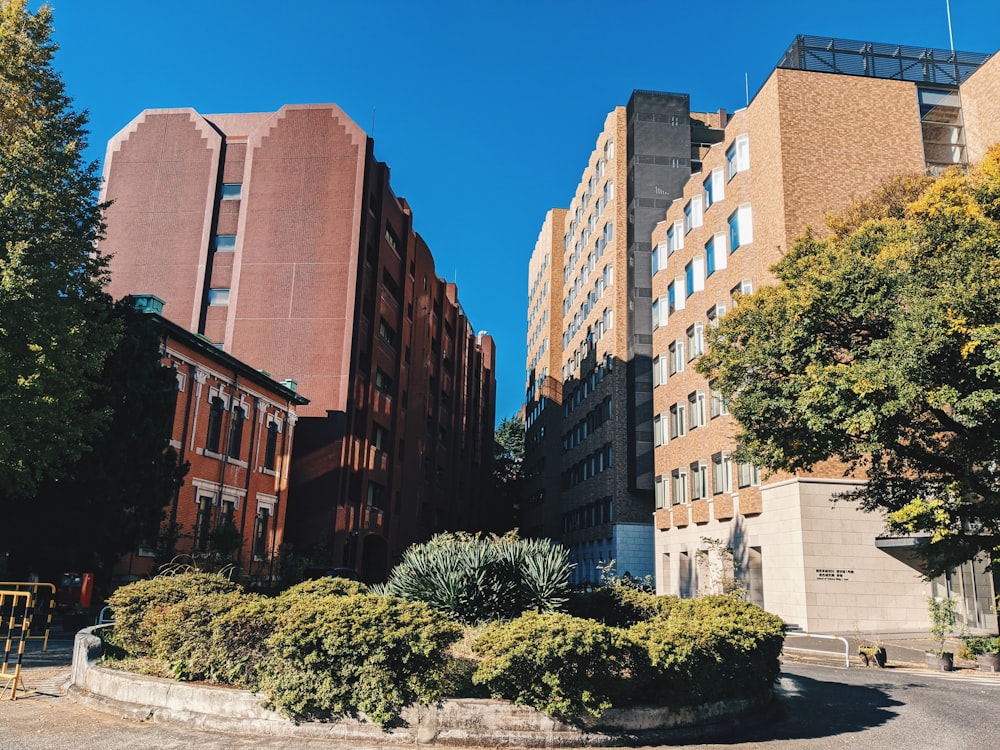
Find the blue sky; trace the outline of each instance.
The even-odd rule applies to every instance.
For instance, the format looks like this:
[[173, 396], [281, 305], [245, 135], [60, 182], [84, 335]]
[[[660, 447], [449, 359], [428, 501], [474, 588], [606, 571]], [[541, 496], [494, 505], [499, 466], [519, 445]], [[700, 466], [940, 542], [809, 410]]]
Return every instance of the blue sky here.
[[[499, 349], [497, 419], [514, 414], [523, 400], [528, 259], [548, 208], [568, 205], [606, 115], [636, 88], [690, 93], [693, 111], [734, 110], [745, 105], [745, 75], [752, 97], [797, 33], [941, 48], [950, 46], [945, 0], [841, 0], [837, 2], [726, 0], [703, 4], [664, 0], [657, 2], [527, 1], [301, 0], [284, 3], [271, 0], [142, 2], [134, 0], [51, 0], [60, 51], [55, 61], [78, 108], [90, 110], [90, 159], [103, 160], [106, 141], [145, 108], [190, 106], [203, 113], [274, 111], [283, 104], [335, 102], [375, 139], [375, 156], [391, 166], [394, 192], [410, 201], [416, 228], [432, 249], [439, 275], [459, 284], [459, 297], [475, 328], [493, 333]], [[1000, 45], [1000, 0], [950, 0], [955, 49], [993, 53]]]

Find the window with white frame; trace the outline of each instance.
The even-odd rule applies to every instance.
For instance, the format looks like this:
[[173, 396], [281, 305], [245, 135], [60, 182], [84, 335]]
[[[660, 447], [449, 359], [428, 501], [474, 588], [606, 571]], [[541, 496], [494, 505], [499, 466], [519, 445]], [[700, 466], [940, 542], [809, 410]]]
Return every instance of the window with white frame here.
[[690, 464], [691, 494], [692, 501], [706, 498], [708, 497], [707, 474], [707, 465], [705, 461], [698, 461]]
[[688, 360], [691, 361], [705, 353], [705, 347], [704, 326], [701, 322], [697, 322], [688, 328], [686, 332], [688, 353]]
[[665, 413], [655, 415], [653, 421], [653, 427], [654, 447], [659, 447], [668, 443], [669, 439], [669, 415]]
[[671, 473], [671, 500], [674, 505], [682, 504], [687, 502], [687, 472], [683, 469], [674, 469]]
[[729, 233], [729, 250], [730, 254], [736, 251], [741, 246], [753, 243], [752, 210], [750, 204], [744, 204], [731, 214], [728, 219]]
[[667, 478], [663, 476], [657, 476], [655, 480], [654, 487], [655, 505], [656, 509], [662, 509], [668, 507], [669, 503], [669, 487]]
[[615, 150], [615, 145], [613, 140], [608, 140], [605, 145], [604, 150], [605, 159], [610, 160], [614, 158]]
[[749, 139], [747, 135], [742, 135], [737, 137], [730, 147], [726, 151], [728, 178], [731, 181], [738, 173], [749, 169], [750, 164], [749, 151]]
[[701, 227], [703, 223], [702, 196], [696, 196], [691, 198], [685, 206], [683, 211], [684, 215], [684, 233], [687, 234], [695, 228]]
[[653, 360], [653, 383], [654, 387], [664, 385], [667, 381], [668, 376], [667, 367], [667, 358], [658, 354]]
[[671, 252], [674, 252], [683, 249], [684, 245], [684, 222], [680, 220], [674, 222], [673, 226], [668, 231], [668, 237], [672, 238]]
[[679, 339], [673, 342], [668, 346], [669, 360], [669, 374], [672, 375], [683, 371], [685, 364], [685, 358], [684, 354], [685, 346], [683, 340]]
[[744, 279], [730, 290], [730, 299], [732, 307], [735, 308], [738, 304], [739, 299], [743, 296], [748, 295], [752, 293], [752, 281], [749, 279]]
[[726, 233], [716, 233], [706, 244], [705, 248], [706, 276], [710, 276], [717, 270], [725, 269], [727, 266]]
[[715, 380], [709, 382], [710, 396], [710, 414], [713, 419], [717, 417], [727, 415], [728, 413], [728, 406], [725, 399], [720, 391], [715, 388]]
[[705, 276], [705, 258], [699, 254], [686, 264], [685, 269], [685, 277], [686, 297], [690, 297], [695, 292], [704, 290]]
[[689, 419], [688, 423], [690, 428], [694, 429], [705, 425], [706, 421], [706, 414], [705, 393], [699, 390], [691, 393], [688, 397], [688, 403]]
[[705, 207], [706, 211], [712, 205], [724, 199], [724, 189], [725, 183], [724, 170], [721, 166], [713, 170], [703, 183]]
[[738, 466], [738, 487], [743, 488], [760, 485], [760, 473], [758, 468], [748, 463], [740, 463]]
[[721, 452], [712, 455], [713, 485], [713, 493], [718, 494], [727, 493], [732, 491], [732, 464], [731, 457], [729, 452]]
[[661, 326], [666, 324], [668, 320], [668, 301], [666, 297], [661, 297], [652, 301], [652, 326], [653, 330], [657, 330]]
[[670, 439], [675, 439], [686, 435], [687, 425], [685, 410], [687, 409], [683, 403], [678, 403], [671, 406], [669, 410], [670, 416]]
[[660, 258], [659, 260], [660, 252], [660, 246], [658, 245], [654, 247], [651, 253], [651, 274], [654, 275], [660, 270], [659, 268]]

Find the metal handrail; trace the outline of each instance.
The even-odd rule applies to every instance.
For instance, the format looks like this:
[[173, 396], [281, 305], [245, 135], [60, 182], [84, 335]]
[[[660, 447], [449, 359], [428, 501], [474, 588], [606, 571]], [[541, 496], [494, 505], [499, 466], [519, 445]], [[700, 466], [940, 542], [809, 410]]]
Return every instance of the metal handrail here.
[[[786, 632], [785, 636], [786, 640], [790, 637], [801, 637], [828, 640], [836, 640], [842, 642], [844, 645], [845, 668], [850, 668], [850, 646], [848, 641], [845, 637], [822, 634], [816, 634], [801, 632]], [[793, 647], [785, 645], [782, 650], [831, 655], [837, 653], [835, 652], [797, 647]]]

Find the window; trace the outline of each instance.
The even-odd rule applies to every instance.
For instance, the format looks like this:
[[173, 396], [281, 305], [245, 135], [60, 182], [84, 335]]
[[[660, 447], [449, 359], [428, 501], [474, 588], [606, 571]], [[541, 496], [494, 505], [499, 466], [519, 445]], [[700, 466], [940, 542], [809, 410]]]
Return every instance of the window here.
[[707, 210], [712, 205], [724, 199], [724, 169], [720, 167], [712, 170], [711, 174], [706, 178], [703, 184], [705, 208]]
[[732, 464], [729, 452], [723, 452], [712, 455], [713, 483], [713, 493], [717, 494], [732, 492]]
[[668, 350], [669, 354], [670, 376], [683, 371], [685, 363], [684, 350], [685, 345], [683, 340], [677, 340], [669, 345]]
[[605, 203], [609, 202], [614, 199], [614, 183], [612, 180], [608, 180], [608, 182], [604, 185], [603, 194], [603, 198]]
[[744, 204], [731, 214], [728, 220], [729, 230], [729, 242], [730, 246], [729, 250], [730, 254], [742, 245], [753, 243], [752, 214], [751, 206], [748, 204]]
[[703, 391], [695, 391], [688, 395], [689, 425], [691, 430], [704, 425], [706, 421], [705, 406], [705, 395]]
[[749, 140], [747, 135], [740, 135], [733, 143], [726, 152], [728, 179], [732, 180], [738, 173], [749, 169], [750, 164], [749, 159]]
[[741, 282], [730, 290], [730, 295], [731, 305], [735, 308], [738, 304], [739, 298], [752, 293], [752, 281], [748, 279], [743, 279]]
[[242, 183], [223, 183], [221, 189], [221, 200], [237, 200], [241, 198], [242, 187]]
[[683, 248], [684, 244], [683, 240], [684, 234], [684, 223], [681, 221], [677, 221], [667, 230], [668, 246], [668, 253], [672, 253]]
[[651, 274], [654, 275], [660, 270], [660, 255], [661, 247], [665, 247], [665, 243], [660, 243], [652, 250], [651, 257]]
[[208, 547], [209, 535], [211, 520], [212, 498], [207, 496], [200, 496], [198, 500], [198, 508], [195, 522], [193, 543], [196, 550], [202, 551], [206, 551]]
[[257, 511], [254, 528], [253, 553], [254, 557], [258, 559], [265, 559], [268, 555], [268, 537], [269, 525], [271, 514], [271, 508], [264, 506], [260, 506]]
[[380, 369], [376, 369], [375, 386], [376, 388], [383, 393], [391, 395], [393, 384], [392, 378]]
[[232, 234], [228, 234], [224, 235], [217, 235], [215, 238], [215, 250], [219, 252], [231, 252], [235, 249], [236, 239], [236, 235]]
[[738, 464], [738, 487], [743, 488], [751, 486], [760, 486], [760, 476], [759, 469], [751, 464], [746, 463]]
[[221, 440], [223, 416], [225, 411], [225, 404], [222, 398], [216, 396], [211, 399], [206, 440], [206, 450], [218, 454]]
[[707, 465], [703, 460], [690, 464], [691, 490], [691, 500], [705, 499], [708, 495], [707, 478]]
[[605, 244], [609, 244], [613, 241], [614, 237], [614, 226], [612, 222], [608, 222], [604, 227], [604, 236]]
[[615, 145], [613, 140], [609, 140], [605, 145], [604, 149], [605, 159], [610, 160], [614, 158], [615, 149]]
[[705, 261], [703, 256], [697, 256], [686, 264], [684, 280], [685, 281], [686, 297], [690, 297], [693, 293], [704, 289], [705, 273]]
[[662, 297], [653, 301], [652, 306], [652, 326], [654, 330], [667, 323], [668, 317], [669, 302], [666, 297]]
[[276, 469], [277, 447], [279, 428], [277, 421], [270, 421], [267, 426], [267, 432], [265, 444], [264, 459], [264, 468], [272, 471]]
[[671, 474], [671, 500], [674, 505], [687, 503], [687, 472], [682, 469], [674, 469]]
[[208, 306], [226, 306], [229, 304], [230, 292], [229, 288], [215, 288], [213, 289], [209, 289], [208, 296]]
[[654, 417], [653, 424], [654, 447], [659, 447], [668, 443], [669, 439], [669, 414], [659, 414]]
[[611, 330], [613, 326], [613, 312], [610, 308], [604, 310], [602, 318], [603, 326], [605, 332]]
[[669, 485], [666, 477], [657, 475], [654, 486], [655, 504], [656, 509], [660, 509], [668, 507], [669, 501]]
[[728, 415], [728, 406], [721, 392], [714, 387], [715, 380], [709, 382], [710, 394], [710, 414], [713, 419], [719, 416]]
[[380, 318], [379, 327], [379, 336], [382, 341], [392, 347], [395, 347], [396, 335], [394, 331], [384, 318]]
[[727, 266], [726, 237], [726, 233], [717, 233], [706, 243], [705, 248], [706, 276], [710, 276], [717, 270], [725, 269]]
[[703, 222], [702, 201], [702, 196], [695, 196], [684, 206], [684, 233], [686, 234], [695, 228], [702, 226]]
[[685, 411], [685, 404], [679, 403], [671, 406], [669, 411], [670, 413], [670, 439], [675, 439], [686, 435], [687, 425]]
[[234, 405], [232, 412], [232, 418], [230, 426], [229, 442], [227, 454], [232, 458], [239, 459], [242, 441], [243, 426], [246, 418], [246, 414], [241, 405]]
[[704, 354], [705, 348], [704, 325], [700, 322], [694, 324], [686, 330], [688, 353], [688, 360], [690, 361]]
[[398, 247], [399, 241], [395, 233], [390, 226], [386, 225], [385, 236], [386, 243], [396, 252], [399, 253]]
[[667, 362], [667, 358], [659, 355], [653, 359], [653, 383], [654, 387], [664, 385], [667, 381], [668, 376], [666, 370]]

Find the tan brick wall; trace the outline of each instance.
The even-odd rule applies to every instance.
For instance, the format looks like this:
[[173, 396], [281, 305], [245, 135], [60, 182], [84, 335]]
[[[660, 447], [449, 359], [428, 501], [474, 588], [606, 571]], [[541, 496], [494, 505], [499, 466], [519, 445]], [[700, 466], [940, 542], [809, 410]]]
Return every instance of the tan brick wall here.
[[961, 95], [966, 134], [967, 150], [970, 163], [976, 164], [983, 158], [990, 147], [1000, 141], [1000, 54], [995, 54], [961, 86]]

